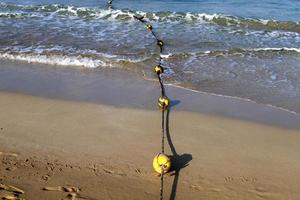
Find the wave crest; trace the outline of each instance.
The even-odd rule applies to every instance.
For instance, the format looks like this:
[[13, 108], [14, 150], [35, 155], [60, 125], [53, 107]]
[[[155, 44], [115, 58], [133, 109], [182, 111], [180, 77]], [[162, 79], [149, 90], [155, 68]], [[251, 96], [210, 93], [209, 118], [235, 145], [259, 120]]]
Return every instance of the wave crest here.
[[139, 63], [145, 61], [151, 57], [143, 56], [142, 57], [123, 55], [116, 55], [97, 52], [96, 50], [86, 49], [75, 49], [77, 48], [58, 46], [57, 45], [52, 47], [39, 46], [33, 47], [21, 47], [23, 46], [8, 47], [0, 51], [0, 59], [6, 59], [11, 60], [22, 61], [30, 63], [38, 63], [51, 65], [70, 66], [91, 68], [104, 67], [114, 67], [119, 66], [118, 63]]
[[[112, 67], [119, 66], [118, 64], [130, 63], [134, 64], [144, 62], [149, 59], [151, 59], [153, 55], [148, 55], [140, 57], [140, 55], [134, 55], [130, 56], [126, 55], [117, 55], [101, 53], [95, 50], [85, 49], [77, 49], [70, 47], [55, 46], [51, 47], [38, 46], [36, 47], [19, 47], [7, 48], [0, 51], [0, 59], [4, 59], [28, 62], [31, 63], [39, 63], [52, 65], [86, 67], [88, 68], [107, 67]], [[279, 55], [300, 55], [300, 48], [288, 48], [284, 47], [282, 48], [234, 48], [226, 50], [219, 50], [188, 53], [184, 53], [162, 54], [161, 57], [165, 59], [175, 59], [175, 60], [183, 58], [191, 57], [199, 59], [203, 56], [213, 57], [239, 55], [243, 56], [251, 54], [256, 56], [265, 55], [270, 55], [274, 54]]]
[[150, 20], [158, 22], [162, 21], [175, 22], [192, 22], [209, 23], [221, 26], [232, 26], [245, 28], [269, 30], [280, 30], [296, 32], [300, 33], [300, 24], [296, 22], [285, 21], [267, 20], [261, 19], [245, 18], [234, 16], [228, 16], [220, 14], [195, 13], [169, 12], [150, 12], [123, 10], [116, 10], [118, 9], [111, 10], [98, 8], [80, 7], [70, 6], [57, 4], [41, 5], [19, 5], [3, 4], [0, 4], [0, 11], [5, 11], [0, 14], [0, 18], [15, 18], [42, 17], [50, 15], [70, 16], [75, 17], [89, 19], [127, 20], [134, 20], [133, 15], [140, 15], [144, 16]]

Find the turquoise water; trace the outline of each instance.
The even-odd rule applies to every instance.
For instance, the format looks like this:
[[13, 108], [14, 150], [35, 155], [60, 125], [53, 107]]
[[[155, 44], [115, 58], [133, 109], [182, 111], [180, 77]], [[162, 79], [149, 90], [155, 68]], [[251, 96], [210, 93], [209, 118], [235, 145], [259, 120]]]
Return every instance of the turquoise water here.
[[135, 1], [113, 0], [113, 9], [107, 9], [106, 1], [87, 0], [83, 1], [44, 0], [17, 1], [1, 0], [0, 5], [0, 59], [19, 60], [26, 62], [37, 62], [60, 66], [76, 66], [80, 68], [94, 68], [109, 67], [131, 70], [139, 75], [152, 77], [152, 66], [157, 62], [158, 51], [153, 38], [138, 21], [134, 20], [133, 15], [143, 15], [152, 23], [158, 36], [165, 41], [164, 66], [167, 72], [165, 79], [169, 83], [197, 90], [225, 95], [236, 96], [253, 100], [262, 103], [283, 107], [300, 113], [300, 1], [296, 0], [282, 1], [240, 1], [206, 1], [194, 0], [186, 1], [172, 0], [160, 1], [156, 0], [150, 1], [143, 0]]

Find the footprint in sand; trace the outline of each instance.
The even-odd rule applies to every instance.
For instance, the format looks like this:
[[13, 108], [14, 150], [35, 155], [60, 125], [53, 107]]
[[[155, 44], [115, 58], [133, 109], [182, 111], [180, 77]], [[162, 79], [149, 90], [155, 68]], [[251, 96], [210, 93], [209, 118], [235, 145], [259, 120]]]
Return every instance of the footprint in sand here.
[[217, 188], [210, 188], [209, 191], [214, 192], [221, 192], [221, 189]]
[[103, 168], [103, 171], [108, 174], [114, 174], [115, 172], [114, 171], [107, 168]]
[[123, 172], [118, 170], [119, 171], [117, 171], [110, 169], [106, 168], [102, 168], [103, 171], [107, 174], [115, 175], [122, 176], [126, 176], [126, 173]]
[[80, 189], [76, 187], [70, 186], [59, 186], [55, 187], [44, 187], [43, 190], [46, 191], [57, 191], [69, 193], [66, 195], [66, 199], [68, 199], [75, 200], [79, 198], [80, 199], [79, 193]]
[[142, 173], [141, 169], [137, 168], [135, 168], [135, 171], [136, 173], [141, 175]]
[[251, 192], [255, 194], [257, 196], [261, 198], [266, 198], [270, 197], [274, 195], [273, 193], [269, 192], [265, 189], [261, 187], [258, 187], [253, 190], [249, 190], [249, 192]]
[[194, 190], [201, 191], [205, 190], [204, 189], [202, 186], [198, 185], [191, 185], [190, 188]]
[[21, 198], [21, 195], [25, 193], [24, 191], [14, 186], [10, 186], [10, 185], [8, 186], [0, 183], [0, 199], [3, 200], [26, 200], [23, 198]]
[[204, 191], [204, 190], [212, 192], [221, 192], [221, 189], [212, 187], [213, 188], [205, 188], [201, 186], [196, 184], [192, 184], [191, 186], [190, 184], [190, 189], [197, 191]]

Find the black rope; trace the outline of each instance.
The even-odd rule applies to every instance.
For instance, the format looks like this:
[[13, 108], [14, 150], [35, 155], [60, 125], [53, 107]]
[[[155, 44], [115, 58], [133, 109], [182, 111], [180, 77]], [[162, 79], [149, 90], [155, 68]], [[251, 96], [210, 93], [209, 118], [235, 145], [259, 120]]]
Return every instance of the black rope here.
[[161, 179], [160, 192], [160, 200], [163, 200], [163, 190], [164, 186], [163, 188], [164, 184], [164, 173], [163, 171], [161, 175]]
[[164, 143], [165, 135], [165, 127], [164, 129], [165, 121], [165, 114], [163, 113], [165, 113], [163, 109], [162, 111], [162, 141], [161, 139], [162, 144], [161, 149], [161, 153], [164, 154], [164, 144], [165, 142]]
[[[152, 34], [156, 40], [158, 45], [160, 49], [160, 54], [163, 52], [163, 46], [164, 44], [162, 40], [160, 40], [153, 30], [152, 25], [151, 25], [145, 20], [143, 16], [141, 17], [134, 16], [134, 18], [140, 21], [141, 23], [146, 24], [147, 29], [151, 31]], [[162, 130], [161, 149], [161, 153], [164, 154], [164, 143], [165, 133], [165, 109], [166, 108], [162, 107]], [[162, 165], [161, 171], [160, 182], [161, 182], [160, 187], [160, 200], [163, 200], [163, 196], [164, 180], [164, 176], [165, 170]], [[163, 82], [161, 78], [161, 74], [157, 74], [158, 79], [161, 89], [162, 98], [166, 96]], [[157, 64], [161, 67], [162, 58], [160, 55], [159, 59], [159, 64]]]
[[[133, 17], [137, 20], [146, 25], [147, 28], [151, 33], [156, 40], [156, 43], [159, 47], [160, 53], [161, 55], [163, 52], [164, 41], [160, 40], [154, 31], [152, 26], [147, 20], [146, 21], [144, 16], [138, 16], [134, 15]], [[161, 153], [164, 154], [164, 150], [165, 130], [165, 110], [168, 109], [168, 104], [166, 105], [164, 105], [164, 101], [162, 105], [161, 104], [162, 118], [162, 122], [161, 126], [162, 130], [161, 147]], [[162, 58], [160, 54], [159, 60], [158, 66], [161, 67], [161, 72], [157, 73], [158, 80], [161, 88], [161, 94], [163, 98], [166, 98], [165, 90], [163, 82], [161, 77], [161, 73], [163, 72], [163, 67], [161, 66], [162, 62]], [[160, 200], [163, 200], [164, 177], [165, 170], [164, 166], [165, 165], [161, 166], [161, 170], [160, 183], [161, 181], [160, 188]], [[108, 8], [111, 9], [113, 0], [108, 0]]]
[[165, 93], [164, 85], [163, 84], [162, 80], [160, 76], [158, 76], [158, 78], [161, 88], [161, 92], [162, 96], [166, 96]]
[[[147, 25], [146, 26], [151, 32], [154, 37], [155, 38], [160, 49], [160, 54], [164, 52], [163, 51], [164, 42], [158, 38], [158, 37], [153, 30], [152, 24], [151, 26], [150, 23], [147, 22], [144, 18], [144, 16], [138, 17], [140, 16], [135, 16], [133, 17], [142, 23]], [[163, 98], [165, 96], [166, 96], [164, 87], [163, 82], [161, 78], [160, 74], [158, 74], [158, 78], [161, 88]], [[160, 55], [159, 60], [159, 66], [161, 66], [162, 62], [162, 58]], [[149, 27], [151, 28], [148, 28]]]
[[[153, 30], [153, 29], [152, 25], [145, 20], [143, 16], [139, 17], [138, 16], [134, 16], [134, 18], [140, 21], [141, 23], [146, 24], [147, 29], [150, 31], [156, 40], [158, 45], [160, 49], [160, 55], [163, 51], [164, 42], [158, 38], [158, 37]], [[164, 154], [164, 150], [165, 126], [165, 109], [167, 108], [162, 107], [162, 130], [161, 149], [161, 153]], [[163, 200], [163, 196], [164, 180], [164, 176], [165, 170], [163, 166], [162, 165], [161, 170], [160, 183], [161, 181], [160, 188], [160, 200]], [[157, 75], [159, 83], [160, 84], [162, 97], [164, 97], [166, 96], [163, 82], [161, 78], [161, 74], [159, 72]], [[161, 55], [159, 58], [159, 65], [161, 68], [162, 59]]]
[[[161, 149], [161, 153], [164, 154], [164, 145], [165, 141], [164, 143], [165, 135], [165, 126], [164, 128], [165, 122], [165, 111], [166, 110], [162, 109], [162, 136], [161, 145], [162, 143]], [[161, 172], [160, 183], [161, 181], [160, 188], [160, 200], [163, 200], [163, 190], [164, 186], [163, 188], [164, 184], [164, 169], [165, 168], [161, 167]]]

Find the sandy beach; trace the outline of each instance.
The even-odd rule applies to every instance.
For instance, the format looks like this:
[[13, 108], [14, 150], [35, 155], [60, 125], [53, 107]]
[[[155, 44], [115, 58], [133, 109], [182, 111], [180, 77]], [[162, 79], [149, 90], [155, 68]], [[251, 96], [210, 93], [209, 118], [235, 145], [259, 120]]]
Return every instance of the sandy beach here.
[[[47, 69], [35, 72], [39, 75], [30, 73], [37, 66], [31, 65], [18, 65], [8, 62], [1, 62], [0, 119], [0, 198], [40, 200], [45, 199], [159, 199], [159, 178], [152, 169], [152, 159], [160, 150], [160, 114], [155, 104], [158, 93], [157, 83], [122, 75], [123, 79], [119, 79], [118, 75], [108, 76], [103, 73], [74, 72], [76, 77], [70, 69]], [[166, 142], [167, 153], [173, 157], [173, 171], [166, 175], [164, 195], [165, 199], [231, 199], [259, 200], [263, 199], [282, 200], [299, 199], [300, 165], [300, 143], [299, 115], [275, 108], [243, 100], [197, 93], [167, 86], [167, 92], [174, 101], [168, 116], [168, 128]], [[68, 73], [72, 74], [73, 79], [67, 79]], [[61, 87], [53, 87], [59, 81]], [[72, 84], [75, 78], [82, 81], [76, 80], [77, 85]], [[140, 95], [133, 96], [136, 92], [140, 90]]]
[[[161, 1], [157, 0], [123, 1], [36, 0], [20, 1], [0, 0], [0, 200], [215, 200], [300, 200], [300, 64], [300, 34], [299, 13], [300, 1], [293, 0], [281, 2], [263, 1]], [[167, 162], [161, 164], [158, 159], [160, 152]]]

